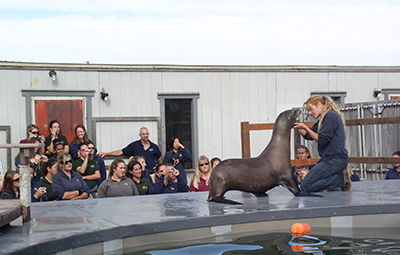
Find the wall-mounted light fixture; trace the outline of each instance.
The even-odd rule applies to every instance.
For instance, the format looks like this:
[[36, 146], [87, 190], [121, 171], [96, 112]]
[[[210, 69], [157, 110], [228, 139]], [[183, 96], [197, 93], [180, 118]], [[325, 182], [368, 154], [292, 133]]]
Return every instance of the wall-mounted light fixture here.
[[105, 90], [103, 86], [101, 93], [100, 91], [101, 97], [101, 99], [105, 101], [109, 100], [109, 93], [105, 92]]
[[380, 90], [381, 89], [375, 88], [373, 92], [373, 97], [376, 98], [383, 92]]
[[52, 81], [54, 82], [56, 80], [57, 74], [54, 70], [50, 70], [49, 72], [49, 76], [50, 76]]

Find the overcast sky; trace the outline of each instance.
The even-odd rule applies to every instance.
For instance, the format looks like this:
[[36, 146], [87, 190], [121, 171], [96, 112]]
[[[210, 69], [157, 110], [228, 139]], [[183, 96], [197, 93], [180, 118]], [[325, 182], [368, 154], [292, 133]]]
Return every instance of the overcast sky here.
[[147, 0], [137, 1], [83, 0], [53, 1], [0, 0], [0, 61], [9, 61], [69, 63], [81, 63], [85, 62], [111, 64], [162, 64], [217, 65], [334, 65], [399, 66], [400, 54], [400, 1], [390, 0], [365, 0], [355, 1], [335, 0], [329, 1], [313, 0], [177, 0], [163, 1]]

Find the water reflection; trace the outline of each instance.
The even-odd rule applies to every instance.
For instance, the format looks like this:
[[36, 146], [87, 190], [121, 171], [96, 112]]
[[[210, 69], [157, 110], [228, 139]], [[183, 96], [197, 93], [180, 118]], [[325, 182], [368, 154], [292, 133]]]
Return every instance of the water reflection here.
[[309, 235], [298, 237], [283, 233], [274, 233], [270, 234], [244, 237], [229, 243], [195, 245], [171, 249], [168, 248], [155, 250], [138, 252], [133, 254], [222, 254], [226, 255], [231, 254], [239, 255], [272, 254], [313, 254], [317, 255], [322, 254], [400, 254], [400, 240], [390, 239], [370, 239], [339, 237], [321, 236]]

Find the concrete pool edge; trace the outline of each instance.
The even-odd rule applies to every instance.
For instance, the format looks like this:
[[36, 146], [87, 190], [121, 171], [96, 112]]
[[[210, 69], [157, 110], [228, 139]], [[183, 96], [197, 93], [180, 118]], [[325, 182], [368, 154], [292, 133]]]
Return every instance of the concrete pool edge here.
[[[229, 192], [227, 197], [244, 202], [244, 206], [237, 206], [209, 203], [205, 201], [207, 194], [197, 194], [193, 193], [170, 195], [159, 195], [144, 197], [135, 197], [112, 199], [96, 199], [72, 202], [67, 201], [33, 205], [33, 221], [20, 227], [15, 228], [8, 234], [0, 235], [0, 239], [14, 240], [19, 241], [19, 245], [12, 245], [0, 244], [1, 254], [43, 254], [54, 253], [67, 250], [97, 250], [92, 254], [122, 251], [126, 249], [131, 249], [130, 244], [138, 245], [148, 238], [153, 234], [162, 233], [174, 233], [183, 232], [187, 233], [206, 230], [209, 238], [223, 235], [215, 232], [218, 228], [222, 229], [227, 228], [235, 229], [247, 225], [255, 227], [270, 224], [299, 221], [310, 221], [323, 222], [323, 227], [333, 223], [342, 227], [348, 227], [351, 221], [352, 228], [369, 225], [361, 219], [379, 216], [378, 226], [383, 226], [396, 228], [400, 227], [400, 204], [398, 182], [373, 182], [355, 183], [352, 192], [322, 192], [323, 199], [293, 197], [285, 188], [278, 187], [268, 192], [269, 197], [258, 198], [251, 196], [245, 196], [240, 192]], [[118, 217], [114, 217], [116, 208], [122, 212]], [[79, 222], [80, 229], [74, 229], [75, 220]], [[65, 225], [64, 217], [72, 226]], [[388, 215], [388, 224], [382, 221]], [[384, 187], [387, 194], [379, 193]], [[142, 216], [142, 211], [149, 212]], [[316, 222], [314, 227], [320, 226]], [[138, 242], [133, 240], [143, 240]]]

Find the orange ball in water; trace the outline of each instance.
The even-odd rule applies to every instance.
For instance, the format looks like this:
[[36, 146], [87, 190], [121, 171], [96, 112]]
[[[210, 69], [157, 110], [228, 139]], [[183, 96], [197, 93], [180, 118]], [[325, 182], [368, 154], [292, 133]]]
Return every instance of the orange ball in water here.
[[292, 225], [291, 230], [292, 234], [307, 235], [311, 233], [311, 228], [309, 224], [305, 223], [296, 223]]

